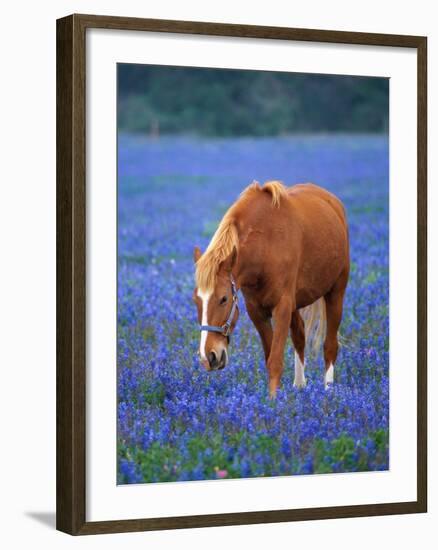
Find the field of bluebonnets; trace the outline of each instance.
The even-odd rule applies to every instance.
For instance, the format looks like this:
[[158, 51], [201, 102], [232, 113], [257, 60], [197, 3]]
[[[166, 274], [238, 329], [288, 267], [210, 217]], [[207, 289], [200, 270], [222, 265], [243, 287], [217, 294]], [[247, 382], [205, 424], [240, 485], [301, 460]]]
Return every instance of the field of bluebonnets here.
[[[121, 134], [119, 141], [118, 226], [118, 483], [132, 483], [384, 470], [389, 466], [388, 432], [389, 400], [388, 355], [388, 142], [386, 136], [338, 136], [228, 139], [162, 138], [158, 140]], [[352, 266], [341, 329], [342, 345], [335, 371], [335, 385], [324, 391], [322, 355], [307, 357], [307, 388], [300, 390], [293, 388], [293, 351], [289, 341], [281, 390], [274, 401], [268, 399], [267, 380], [260, 341], [241, 301], [241, 316], [230, 344], [230, 363], [223, 371], [207, 373], [198, 361], [199, 334], [195, 309], [191, 298], [194, 285], [193, 245], [205, 248], [227, 208], [251, 180], [281, 179], [287, 183], [313, 181], [336, 193], [346, 205], [350, 228]]]

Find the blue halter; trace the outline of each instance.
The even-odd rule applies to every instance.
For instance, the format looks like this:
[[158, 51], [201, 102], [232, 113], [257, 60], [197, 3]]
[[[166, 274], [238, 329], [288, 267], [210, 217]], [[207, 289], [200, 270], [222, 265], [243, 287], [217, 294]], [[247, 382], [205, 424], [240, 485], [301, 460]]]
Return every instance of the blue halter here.
[[238, 296], [236, 286], [233, 277], [231, 277], [232, 301], [232, 306], [226, 322], [221, 326], [204, 325], [200, 325], [200, 331], [204, 331], [213, 332], [219, 333], [229, 338], [231, 332], [231, 328], [238, 305]]

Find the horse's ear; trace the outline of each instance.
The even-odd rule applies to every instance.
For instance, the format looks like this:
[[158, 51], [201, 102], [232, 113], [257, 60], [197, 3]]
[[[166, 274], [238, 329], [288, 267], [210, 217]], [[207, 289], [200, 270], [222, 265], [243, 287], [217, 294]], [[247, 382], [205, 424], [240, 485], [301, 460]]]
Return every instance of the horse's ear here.
[[237, 255], [237, 250], [235, 246], [234, 246], [232, 251], [228, 257], [223, 261], [220, 267], [227, 272], [230, 273], [234, 266], [236, 261]]
[[197, 246], [194, 247], [193, 255], [194, 263], [195, 263], [199, 260], [202, 255], [202, 253], [199, 247]]

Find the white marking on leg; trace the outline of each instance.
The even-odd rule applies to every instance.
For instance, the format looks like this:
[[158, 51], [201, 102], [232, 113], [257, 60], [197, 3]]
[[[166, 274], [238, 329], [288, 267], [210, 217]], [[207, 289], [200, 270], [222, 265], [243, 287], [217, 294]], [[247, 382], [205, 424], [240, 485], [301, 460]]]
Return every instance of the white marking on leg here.
[[325, 373], [325, 389], [326, 389], [330, 386], [328, 385], [332, 385], [334, 381], [334, 365], [331, 363]]
[[[199, 289], [197, 293], [202, 302], [202, 316], [201, 325], [208, 325], [208, 305], [209, 299], [212, 293], [210, 292], [201, 292]], [[208, 331], [204, 330], [201, 331], [200, 346], [199, 351], [202, 360], [207, 360], [205, 352], [206, 341], [208, 335]]]
[[304, 374], [305, 364], [302, 363], [300, 359], [299, 355], [296, 351], [295, 354], [295, 363], [294, 368], [295, 372], [294, 379], [294, 387], [301, 388], [305, 387], [306, 383], [305, 375]]

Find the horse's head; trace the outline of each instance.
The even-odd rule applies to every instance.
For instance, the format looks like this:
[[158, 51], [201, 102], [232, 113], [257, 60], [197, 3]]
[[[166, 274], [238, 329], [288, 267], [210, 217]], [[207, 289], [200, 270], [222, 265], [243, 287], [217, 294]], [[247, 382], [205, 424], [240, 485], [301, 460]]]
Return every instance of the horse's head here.
[[[228, 346], [231, 334], [236, 324], [239, 314], [237, 302], [237, 292], [231, 272], [236, 258], [236, 249], [220, 264], [215, 281], [214, 288], [208, 291], [195, 288], [193, 295], [193, 299], [196, 305], [200, 327], [200, 357], [202, 365], [209, 371], [222, 369], [226, 366], [228, 359]], [[194, 253], [194, 259], [195, 263], [199, 260], [202, 254], [199, 248], [195, 246]]]

